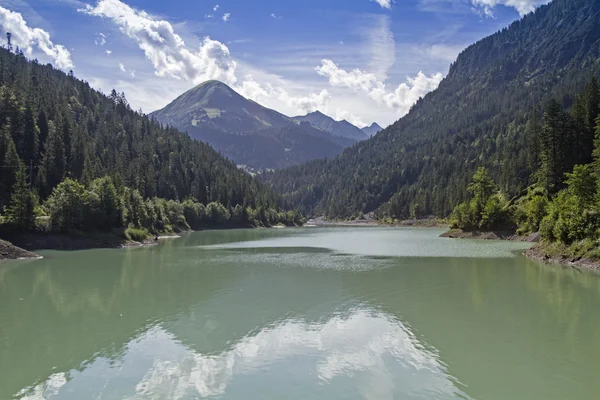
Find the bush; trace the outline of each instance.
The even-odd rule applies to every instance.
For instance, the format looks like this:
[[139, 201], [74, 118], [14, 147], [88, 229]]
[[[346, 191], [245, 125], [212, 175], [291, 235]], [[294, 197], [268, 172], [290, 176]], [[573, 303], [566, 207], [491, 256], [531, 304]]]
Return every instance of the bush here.
[[151, 236], [149, 232], [145, 229], [135, 228], [130, 227], [125, 230], [124, 234], [126, 239], [130, 241], [142, 242], [150, 238]]
[[518, 201], [515, 212], [515, 218], [519, 226], [519, 234], [526, 234], [539, 231], [541, 223], [545, 216], [546, 216], [549, 203], [547, 192], [541, 188], [529, 188], [527, 195], [523, 197]]

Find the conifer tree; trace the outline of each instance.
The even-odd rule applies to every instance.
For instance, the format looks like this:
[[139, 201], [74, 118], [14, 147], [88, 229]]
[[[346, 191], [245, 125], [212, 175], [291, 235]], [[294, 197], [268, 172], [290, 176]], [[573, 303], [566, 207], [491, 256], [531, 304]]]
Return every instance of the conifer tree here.
[[15, 183], [12, 189], [12, 193], [10, 203], [7, 212], [8, 221], [19, 230], [25, 232], [30, 230], [34, 227], [35, 221], [34, 211], [35, 209], [35, 196], [31, 191], [27, 181], [26, 169], [23, 163], [19, 163], [19, 166], [15, 174]]

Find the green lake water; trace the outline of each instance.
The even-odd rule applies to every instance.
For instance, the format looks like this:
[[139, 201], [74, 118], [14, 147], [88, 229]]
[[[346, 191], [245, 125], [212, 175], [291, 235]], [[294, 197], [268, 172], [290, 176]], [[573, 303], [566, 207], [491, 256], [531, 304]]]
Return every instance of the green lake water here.
[[452, 399], [598, 399], [600, 395], [600, 275], [533, 262], [520, 255], [526, 244], [437, 238], [442, 230], [397, 228], [304, 228], [196, 232], [146, 248], [65, 252], [43, 251], [44, 260], [0, 262], [0, 399]]

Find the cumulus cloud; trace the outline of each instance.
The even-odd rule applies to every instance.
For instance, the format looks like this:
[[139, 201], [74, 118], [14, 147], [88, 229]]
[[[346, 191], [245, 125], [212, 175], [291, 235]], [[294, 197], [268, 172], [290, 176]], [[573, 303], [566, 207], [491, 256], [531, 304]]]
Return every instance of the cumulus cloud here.
[[0, 6], [0, 24], [2, 36], [5, 36], [8, 31], [12, 34], [12, 44], [19, 47], [28, 57], [32, 57], [33, 53], [34, 47], [41, 51], [53, 60], [55, 64], [58, 68], [65, 69], [73, 68], [74, 65], [71, 59], [71, 54], [64, 46], [55, 44], [51, 41], [49, 33], [39, 28], [30, 28], [20, 13], [11, 11]]
[[246, 97], [258, 102], [263, 102], [276, 100], [298, 111], [307, 113], [326, 108], [331, 98], [330, 94], [327, 90], [323, 90], [319, 93], [314, 93], [304, 96], [294, 96], [289, 94], [286, 90], [281, 87], [272, 85], [268, 83], [263, 85], [254, 80], [252, 76], [246, 76], [242, 84], [233, 88]]
[[214, 9], [212, 10], [216, 12], [219, 8], [220, 7], [217, 3], [213, 8]]
[[214, 79], [230, 84], [236, 81], [235, 75], [236, 63], [231, 57], [229, 50], [225, 45], [206, 36], [197, 50], [191, 50], [187, 48], [183, 39], [175, 33], [172, 25], [167, 21], [157, 19], [143, 11], [132, 8], [118, 0], [99, 0], [95, 6], [89, 5], [79, 11], [90, 15], [108, 19], [118, 25], [122, 33], [137, 42], [140, 49], [144, 52], [147, 59], [151, 61], [157, 76], [188, 80], [195, 83], [199, 83], [207, 80]]
[[408, 77], [406, 82], [401, 84], [394, 91], [388, 91], [385, 84], [381, 81], [373, 74], [357, 69], [355, 69], [349, 72], [341, 68], [331, 60], [323, 59], [321, 65], [316, 68], [318, 74], [327, 78], [332, 86], [349, 88], [358, 91], [366, 92], [373, 100], [390, 108], [396, 109], [400, 115], [406, 114], [410, 108], [420, 97], [437, 88], [444, 76], [440, 73], [433, 74], [429, 77], [420, 71], [415, 78]]
[[125, 68], [124, 64], [120, 63], [119, 62], [119, 67], [122, 72], [126, 72], [126, 68]]
[[112, 51], [111, 50], [107, 50], [105, 51], [107, 55], [111, 55], [112, 53]]
[[390, 9], [393, 2], [392, 0], [372, 0], [370, 1], [378, 3], [382, 8], [385, 8]]
[[222, 20], [225, 22], [227, 22], [230, 18], [231, 14], [230, 13], [226, 13], [222, 16]]
[[519, 13], [522, 16], [534, 11], [537, 6], [549, 3], [551, 0], [471, 0], [471, 2], [477, 11], [481, 12], [487, 16], [493, 16], [493, 9], [498, 5], [502, 5], [515, 8]]
[[275, 14], [276, 13], [271, 13], [270, 16], [275, 19], [281, 19], [282, 17]]

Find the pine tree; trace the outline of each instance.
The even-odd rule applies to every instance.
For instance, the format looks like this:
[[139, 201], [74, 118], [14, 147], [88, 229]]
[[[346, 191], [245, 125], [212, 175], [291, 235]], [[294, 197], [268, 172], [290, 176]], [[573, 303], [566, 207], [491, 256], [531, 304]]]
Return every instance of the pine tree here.
[[42, 189], [45, 196], [49, 195], [53, 188], [57, 186], [62, 181], [65, 176], [66, 168], [65, 145], [62, 136], [62, 130], [56, 128], [53, 122], [51, 120], [48, 124], [48, 137], [43, 162], [43, 168], [46, 173], [46, 187]]
[[541, 169], [541, 180], [549, 193], [555, 193], [563, 187], [564, 174], [569, 171], [569, 164], [574, 163], [570, 156], [572, 155], [571, 150], [574, 146], [569, 119], [569, 115], [564, 112], [559, 104], [556, 100], [552, 99], [547, 104], [544, 115], [540, 139], [540, 146], [541, 152], [540, 157], [542, 162]]
[[35, 196], [31, 191], [27, 182], [26, 168], [23, 163], [19, 163], [19, 166], [15, 174], [15, 183], [12, 189], [12, 193], [10, 203], [7, 212], [8, 221], [19, 230], [25, 232], [31, 230], [35, 224], [35, 218], [34, 214], [35, 206]]

